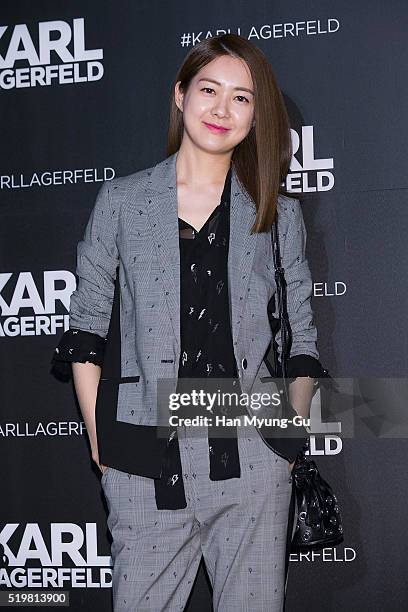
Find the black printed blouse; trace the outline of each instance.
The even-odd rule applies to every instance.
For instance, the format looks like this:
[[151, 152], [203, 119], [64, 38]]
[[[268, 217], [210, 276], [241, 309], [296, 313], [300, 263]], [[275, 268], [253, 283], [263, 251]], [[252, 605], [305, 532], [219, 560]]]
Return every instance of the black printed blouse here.
[[[227, 379], [220, 390], [240, 391], [238, 375], [234, 355], [229, 311], [227, 262], [229, 243], [229, 215], [231, 176], [231, 167], [226, 177], [220, 202], [198, 232], [187, 222], [179, 218], [180, 272], [180, 324], [181, 350], [178, 373], [179, 381], [176, 391], [187, 392], [193, 388], [202, 388], [196, 383], [190, 388], [187, 380], [192, 378], [204, 380], [208, 378]], [[170, 433], [169, 441], [164, 458], [162, 477], [155, 480], [156, 501], [158, 508], [178, 508], [186, 506], [177, 433], [175, 427]], [[226, 431], [235, 435], [224, 436], [218, 427], [216, 438], [211, 425], [208, 430], [208, 440], [211, 480], [221, 480], [240, 476], [240, 470], [236, 431], [226, 427]]]

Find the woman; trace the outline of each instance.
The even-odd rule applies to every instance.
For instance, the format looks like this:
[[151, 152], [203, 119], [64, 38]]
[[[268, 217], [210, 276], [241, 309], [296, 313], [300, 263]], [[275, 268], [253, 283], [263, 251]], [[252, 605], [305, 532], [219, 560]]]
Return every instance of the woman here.
[[[295, 522], [289, 512], [292, 492], [291, 473], [296, 453], [284, 458], [267, 448], [253, 425], [230, 427], [171, 425], [160, 408], [170, 392], [192, 390], [191, 379], [220, 382], [223, 389], [248, 393], [273, 392], [271, 385], [261, 379], [269, 374], [263, 360], [272, 338], [266, 308], [275, 292], [270, 231], [276, 212], [288, 293], [288, 309], [293, 339], [288, 368], [291, 401], [299, 414], [308, 416], [315, 378], [323, 372], [318, 360], [317, 339], [310, 302], [312, 283], [305, 253], [306, 234], [299, 201], [284, 195], [280, 189], [291, 160], [290, 127], [284, 103], [269, 63], [259, 49], [238, 35], [229, 34], [203, 41], [189, 52], [177, 75], [172, 96], [167, 158], [151, 168], [103, 184], [78, 250], [78, 286], [70, 298], [70, 326], [57, 347], [53, 362], [58, 367], [72, 368], [76, 390], [90, 440], [93, 458], [103, 472], [102, 484], [109, 508], [108, 525], [112, 534], [114, 610], [184, 610], [202, 555], [212, 584], [214, 610], [279, 611], [283, 609], [288, 562], [288, 545]], [[233, 412], [217, 405], [214, 414], [249, 414], [246, 408]]]

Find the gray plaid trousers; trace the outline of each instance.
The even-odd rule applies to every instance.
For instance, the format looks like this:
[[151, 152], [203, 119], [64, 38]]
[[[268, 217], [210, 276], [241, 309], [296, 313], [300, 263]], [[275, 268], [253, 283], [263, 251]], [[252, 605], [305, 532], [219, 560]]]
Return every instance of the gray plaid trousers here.
[[[154, 480], [108, 467], [101, 480], [109, 511], [107, 524], [112, 536], [113, 581], [112, 586], [114, 612], [180, 612], [184, 609], [192, 588], [202, 555], [212, 584], [214, 612], [282, 612], [286, 585], [285, 562], [288, 517], [292, 486], [288, 462], [269, 449], [252, 426], [237, 426], [241, 476], [222, 481], [210, 481], [209, 476], [209, 463], [207, 427], [178, 427], [180, 452], [187, 503], [187, 508], [175, 510], [157, 510], [155, 501]], [[295, 510], [292, 535], [296, 524], [297, 514]]]

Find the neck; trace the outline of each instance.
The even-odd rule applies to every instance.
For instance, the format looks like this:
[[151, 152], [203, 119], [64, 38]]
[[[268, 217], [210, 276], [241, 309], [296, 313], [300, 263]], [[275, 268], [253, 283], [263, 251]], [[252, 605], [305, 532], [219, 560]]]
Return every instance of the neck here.
[[208, 187], [212, 185], [216, 186], [225, 182], [225, 178], [231, 165], [232, 152], [217, 154], [201, 150], [196, 147], [190, 146], [183, 141], [177, 155], [176, 166], [177, 182], [188, 186], [194, 189], [198, 189], [204, 186]]

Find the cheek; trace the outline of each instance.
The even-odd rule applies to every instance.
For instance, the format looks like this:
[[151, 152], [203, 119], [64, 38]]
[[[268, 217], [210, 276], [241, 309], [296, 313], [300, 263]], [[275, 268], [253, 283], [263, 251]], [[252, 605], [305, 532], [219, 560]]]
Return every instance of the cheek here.
[[238, 124], [239, 126], [237, 130], [237, 136], [238, 134], [240, 138], [245, 138], [249, 132], [251, 128], [251, 122], [250, 122], [246, 119], [244, 120], [243, 120]]
[[190, 96], [187, 103], [185, 107], [185, 112], [192, 117], [198, 117], [205, 112], [207, 112], [210, 107], [210, 100], [200, 97]]
[[248, 108], [242, 108], [235, 113], [235, 122], [239, 129], [245, 130], [249, 130], [252, 124], [253, 118], [253, 110]]
[[185, 112], [184, 117], [184, 124], [190, 132], [194, 132], [198, 130], [202, 127], [202, 121], [207, 117], [208, 119], [208, 110], [201, 104], [196, 104], [194, 107], [189, 106], [188, 112]]

